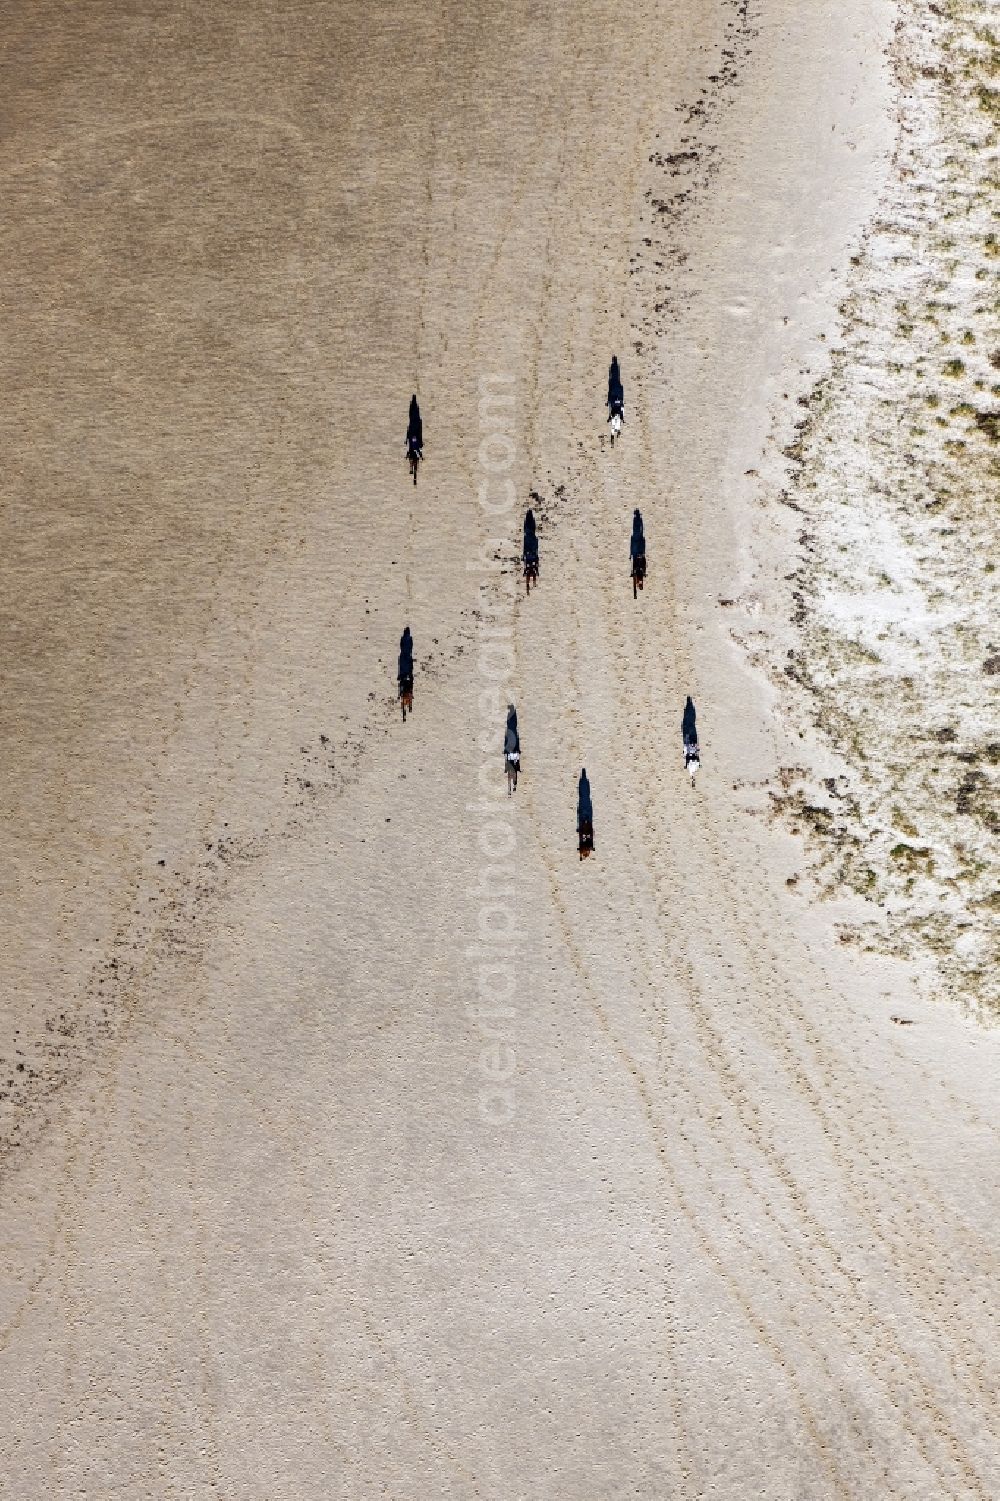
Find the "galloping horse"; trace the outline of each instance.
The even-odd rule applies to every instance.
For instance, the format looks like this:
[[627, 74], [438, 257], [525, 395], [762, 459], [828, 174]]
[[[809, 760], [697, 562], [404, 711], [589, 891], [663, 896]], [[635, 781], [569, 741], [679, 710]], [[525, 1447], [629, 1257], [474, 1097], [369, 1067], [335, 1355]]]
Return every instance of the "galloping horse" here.
[[633, 518], [633, 528], [630, 546], [631, 568], [631, 574], [633, 585], [633, 596], [636, 600], [638, 590], [643, 589], [646, 573], [646, 563], [644, 530], [641, 512], [636, 508]]
[[417, 482], [417, 466], [422, 457], [422, 418], [415, 393], [411, 398], [409, 409], [406, 442], [406, 454], [408, 464], [415, 486]]
[[583, 768], [578, 786], [578, 802], [577, 823], [579, 856], [582, 860], [594, 851], [593, 814], [589, 780]]
[[512, 704], [508, 708], [504, 742], [504, 758], [508, 787], [508, 795], [516, 791], [520, 759], [519, 735], [518, 731], [516, 710]]
[[682, 719], [682, 737], [685, 768], [689, 773], [693, 785], [696, 772], [700, 769], [700, 749], [699, 749], [695, 707], [692, 698], [688, 695]]
[[539, 553], [533, 511], [529, 508], [525, 516], [523, 532], [523, 544], [522, 553], [526, 586], [526, 593], [530, 594], [531, 584], [538, 581], [539, 571]]
[[413, 707], [413, 643], [410, 629], [407, 625], [400, 640], [397, 680], [403, 720], [405, 722], [408, 711], [412, 713]]
[[616, 439], [619, 435], [624, 421], [624, 393], [617, 356], [613, 356], [609, 372], [608, 393], [607, 397], [608, 419], [611, 425], [611, 444], [613, 448]]

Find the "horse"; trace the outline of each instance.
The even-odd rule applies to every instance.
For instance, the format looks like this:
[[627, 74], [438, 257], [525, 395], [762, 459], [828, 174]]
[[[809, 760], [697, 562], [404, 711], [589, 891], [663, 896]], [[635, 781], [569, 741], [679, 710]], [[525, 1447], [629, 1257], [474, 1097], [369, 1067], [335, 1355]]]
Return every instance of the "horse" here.
[[411, 672], [399, 677], [399, 698], [401, 705], [403, 722], [405, 723], [408, 710], [412, 715], [413, 709], [413, 674]]
[[646, 574], [646, 562], [645, 553], [633, 555], [632, 564], [633, 597], [637, 600], [637, 592], [643, 588]]
[[414, 486], [417, 482], [417, 466], [422, 457], [422, 420], [416, 394], [413, 394], [410, 399], [406, 439], [406, 455], [409, 468], [413, 478]]
[[611, 412], [610, 421], [610, 443], [613, 448], [616, 438], [620, 435], [623, 419], [620, 411], [615, 410]]
[[504, 739], [504, 761], [508, 785], [508, 795], [516, 791], [520, 759], [520, 748], [516, 709], [513, 704], [509, 704]]
[[584, 768], [579, 779], [577, 821], [580, 860], [582, 860], [594, 850], [593, 820], [591, 795], [589, 780]]
[[695, 774], [700, 767], [700, 757], [695, 705], [691, 697], [687, 696], [682, 718], [682, 740], [684, 748], [685, 768], [690, 772], [693, 783]]
[[537, 583], [539, 571], [539, 553], [534, 512], [529, 508], [525, 514], [523, 533], [522, 558], [526, 583], [526, 591], [530, 594], [531, 582]]

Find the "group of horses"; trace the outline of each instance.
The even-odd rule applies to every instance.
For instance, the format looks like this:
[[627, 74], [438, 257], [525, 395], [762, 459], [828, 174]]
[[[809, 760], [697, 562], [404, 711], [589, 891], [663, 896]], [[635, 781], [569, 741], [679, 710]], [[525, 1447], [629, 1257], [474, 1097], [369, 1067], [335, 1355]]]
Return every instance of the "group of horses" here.
[[[577, 829], [580, 860], [594, 851], [593, 812], [589, 780], [583, 768], [578, 785]], [[408, 625], [400, 641], [398, 672], [399, 698], [404, 722], [413, 708], [413, 641]], [[509, 704], [504, 739], [504, 760], [509, 796], [516, 791], [521, 756], [516, 709]], [[647, 572], [644, 527], [639, 508], [634, 510], [630, 550], [631, 574], [634, 600], [643, 588]], [[529, 507], [524, 518], [522, 559], [527, 595], [539, 577], [539, 550], [534, 512]], [[624, 421], [624, 395], [618, 360], [614, 355], [610, 365], [607, 404], [612, 446], [619, 435]], [[693, 699], [687, 697], [682, 720], [682, 738], [685, 768], [693, 780], [701, 764]], [[410, 403], [406, 442], [407, 461], [415, 486], [418, 466], [423, 456], [422, 422], [417, 397], [413, 395]]]

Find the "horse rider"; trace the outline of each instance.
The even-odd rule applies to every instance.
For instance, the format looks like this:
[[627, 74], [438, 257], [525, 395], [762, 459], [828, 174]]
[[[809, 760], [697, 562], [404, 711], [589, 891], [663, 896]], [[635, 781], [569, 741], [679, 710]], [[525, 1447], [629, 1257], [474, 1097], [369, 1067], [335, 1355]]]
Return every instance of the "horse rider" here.
[[636, 508], [633, 517], [633, 523], [630, 547], [630, 557], [634, 563], [645, 559], [645, 545], [644, 530], [641, 512]]
[[592, 827], [593, 815], [589, 780], [585, 768], [581, 772], [578, 787], [578, 805], [577, 826], [579, 834], [592, 833]]
[[519, 765], [520, 755], [519, 736], [516, 710], [512, 704], [508, 708], [504, 742], [504, 752], [505, 764], [509, 764], [515, 767]]
[[401, 687], [412, 681], [413, 675], [413, 643], [410, 629], [407, 625], [404, 630], [400, 643], [398, 666], [398, 680]]
[[537, 565], [539, 556], [538, 544], [533, 514], [530, 508], [525, 516], [523, 539], [523, 560], [526, 565]]
[[682, 718], [682, 736], [686, 767], [693, 759], [699, 759], [698, 737], [695, 706], [691, 697], [687, 696]]
[[406, 442], [407, 457], [422, 459], [422, 421], [417, 396], [413, 394], [410, 401]]

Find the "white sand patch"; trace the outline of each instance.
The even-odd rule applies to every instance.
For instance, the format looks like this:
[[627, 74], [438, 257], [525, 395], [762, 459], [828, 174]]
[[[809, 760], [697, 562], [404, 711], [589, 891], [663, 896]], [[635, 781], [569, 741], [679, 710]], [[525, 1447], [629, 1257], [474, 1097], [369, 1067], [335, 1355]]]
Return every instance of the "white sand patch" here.
[[[791, 496], [805, 517], [796, 572], [792, 681], [808, 693], [790, 698], [791, 713], [819, 725], [842, 756], [844, 821], [813, 817], [825, 889], [847, 882], [882, 908], [876, 928], [895, 951], [913, 953], [926, 944], [938, 960], [934, 982], [984, 1018], [1000, 1004], [1000, 868], [996, 856], [1000, 826], [1000, 695], [991, 662], [998, 652], [998, 461], [1000, 329], [996, 315], [997, 263], [991, 228], [996, 186], [998, 95], [994, 82], [1000, 56], [988, 4], [902, 7], [893, 59], [900, 82], [900, 134], [891, 181], [854, 265], [831, 375], [814, 389], [808, 416], [787, 452], [798, 468]], [[793, 818], [814, 797], [801, 789], [789, 795]]]

